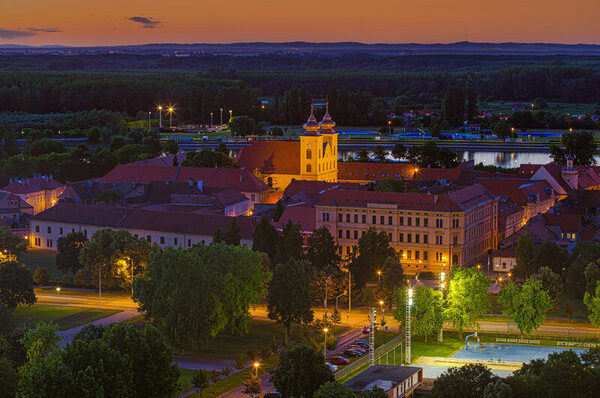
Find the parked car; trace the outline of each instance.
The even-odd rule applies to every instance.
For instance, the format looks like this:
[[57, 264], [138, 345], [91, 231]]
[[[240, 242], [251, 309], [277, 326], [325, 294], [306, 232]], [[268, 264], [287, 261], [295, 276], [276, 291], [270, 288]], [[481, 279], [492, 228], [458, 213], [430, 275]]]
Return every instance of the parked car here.
[[342, 356], [336, 355], [338, 356], [333, 356], [330, 360], [331, 363], [337, 365], [346, 365], [350, 363], [350, 361], [346, 358]]
[[357, 340], [353, 342], [353, 345], [356, 345], [361, 347], [367, 350], [369, 349], [369, 343], [364, 341], [365, 340]]
[[368, 326], [364, 326], [362, 329], [362, 333], [365, 334], [369, 334], [370, 332], [370, 327]]
[[280, 393], [276, 391], [271, 391], [264, 394], [264, 398], [281, 398], [281, 393]]
[[362, 347], [356, 345], [352, 345], [348, 348], [359, 352], [362, 354], [364, 354], [368, 351]]
[[338, 369], [339, 368], [335, 365], [329, 362], [324, 363], [327, 365], [332, 372], [336, 372]]
[[349, 357], [359, 357], [363, 354], [355, 350], [351, 349], [346, 349], [343, 353], [344, 356]]

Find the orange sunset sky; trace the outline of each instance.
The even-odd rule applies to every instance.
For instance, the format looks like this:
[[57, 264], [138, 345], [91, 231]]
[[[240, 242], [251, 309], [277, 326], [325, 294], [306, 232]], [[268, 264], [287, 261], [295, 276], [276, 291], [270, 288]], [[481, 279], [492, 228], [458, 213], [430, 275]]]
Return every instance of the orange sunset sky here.
[[468, 41], [505, 42], [544, 42], [600, 44], [600, 0], [344, 0], [162, 0], [21, 0], [11, 1], [5, 0], [0, 10], [0, 44], [28, 44], [103, 45], [176, 42], [181, 43], [205, 42], [218, 43], [253, 41], [346, 41], [402, 43], [411, 42], [422, 43]]

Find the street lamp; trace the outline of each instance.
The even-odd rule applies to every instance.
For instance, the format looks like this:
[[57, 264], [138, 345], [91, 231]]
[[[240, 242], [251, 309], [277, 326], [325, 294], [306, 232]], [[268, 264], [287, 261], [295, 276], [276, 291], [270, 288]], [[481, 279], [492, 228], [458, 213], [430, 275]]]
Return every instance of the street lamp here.
[[[443, 288], [444, 290], [446, 284], [445, 279], [446, 274], [445, 273], [443, 270], [440, 274], [440, 290], [442, 294], [442, 304], [443, 302], [443, 295], [444, 297]], [[439, 329], [438, 340], [439, 342], [443, 342], [443, 323], [442, 321], [442, 326], [440, 330]]]
[[383, 307], [384, 301], [382, 300], [380, 300], [378, 301], [380, 305], [380, 309], [383, 315]]
[[210, 115], [210, 126], [212, 129], [213, 125], [213, 112], [211, 112]]
[[134, 266], [133, 262], [130, 257], [126, 257], [126, 260], [130, 262], [131, 264], [131, 292], [133, 296], [133, 289], [134, 271]]
[[231, 109], [229, 110], [230, 116], [229, 120], [231, 123], [232, 115], [232, 110]]
[[478, 263], [476, 266], [478, 271], [482, 270], [481, 269], [481, 264]]
[[258, 367], [259, 369], [260, 363], [258, 362], [254, 362], [253, 365], [255, 369], [255, 377], [257, 377]]
[[223, 109], [221, 106], [220, 111], [220, 124], [222, 127], [223, 123]]
[[61, 288], [58, 286], [56, 288], [57, 295], [60, 295]]
[[391, 124], [392, 126], [392, 121], [390, 120], [388, 120], [389, 132], [390, 136], [392, 132], [391, 128], [392, 130]]
[[411, 317], [410, 313], [413, 300], [412, 298], [413, 294], [413, 289], [409, 287], [407, 292], [408, 300], [407, 298], [406, 317], [406, 324], [405, 337], [406, 351], [405, 349], [406, 357], [406, 363], [409, 364], [411, 363]]
[[168, 109], [170, 119], [169, 123], [169, 127], [172, 128], [172, 117], [174, 110], [174, 109], [171, 105]]
[[510, 280], [512, 276], [512, 273], [511, 272], [507, 272], [509, 273], [507, 274], [509, 279]]
[[378, 280], [378, 284], [380, 287], [380, 279], [382, 272], [383, 271], [379, 270], [377, 272]]
[[323, 327], [324, 337], [324, 346], [323, 353], [325, 359], [326, 357], [326, 351], [327, 335], [328, 329], [326, 326], [324, 329]]
[[157, 108], [159, 112], [159, 128], [162, 128], [162, 109], [163, 109], [162, 105], [158, 105]]
[[149, 110], [148, 115], [148, 132], [150, 132], [151, 126], [151, 113]]

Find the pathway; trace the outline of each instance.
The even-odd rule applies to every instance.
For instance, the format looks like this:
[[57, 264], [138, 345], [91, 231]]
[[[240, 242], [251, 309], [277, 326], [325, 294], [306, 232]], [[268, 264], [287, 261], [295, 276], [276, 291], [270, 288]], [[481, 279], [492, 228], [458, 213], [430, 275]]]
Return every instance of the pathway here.
[[94, 321], [86, 324], [80, 325], [76, 327], [62, 331], [59, 331], [56, 333], [62, 337], [61, 343], [63, 346], [71, 342], [76, 333], [78, 332], [86, 326], [91, 324], [95, 325], [104, 326], [109, 326], [110, 324], [122, 322], [126, 321], [139, 315], [138, 311], [135, 309], [126, 309], [114, 314]]

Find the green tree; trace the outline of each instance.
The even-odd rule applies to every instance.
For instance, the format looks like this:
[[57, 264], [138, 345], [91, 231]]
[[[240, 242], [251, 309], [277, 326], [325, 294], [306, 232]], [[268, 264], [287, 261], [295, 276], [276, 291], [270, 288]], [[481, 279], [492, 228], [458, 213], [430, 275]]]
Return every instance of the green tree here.
[[364, 390], [359, 394], [358, 398], [384, 398], [388, 397], [386, 393], [380, 388], [376, 386], [375, 386], [370, 390]]
[[600, 267], [598, 262], [591, 262], [584, 268], [584, 274], [586, 282], [586, 292], [593, 293], [597, 284], [600, 279]]
[[[419, 336], [423, 336], [426, 344], [429, 335], [436, 333], [442, 328], [443, 322], [443, 311], [442, 302], [443, 298], [441, 292], [430, 287], [422, 285], [418, 285], [415, 291], [413, 303], [411, 310], [411, 327], [412, 333]], [[401, 291], [395, 295], [397, 309], [393, 315], [402, 325], [406, 317], [405, 311], [406, 305], [406, 289], [397, 289]]]
[[21, 254], [25, 252], [27, 248], [27, 241], [13, 234], [11, 228], [4, 226], [0, 226], [0, 249], [3, 253], [7, 253], [18, 258]]
[[179, 147], [176, 141], [172, 139], [169, 139], [164, 145], [163, 149], [166, 154], [169, 155], [173, 155], [178, 153], [179, 151]]
[[359, 289], [364, 287], [367, 281], [372, 280], [376, 277], [376, 272], [379, 268], [389, 257], [396, 258], [397, 255], [395, 251], [390, 245], [390, 238], [386, 231], [383, 230], [379, 232], [372, 226], [358, 241], [358, 255], [350, 262], [349, 267]]
[[380, 289], [382, 294], [381, 298], [391, 307], [393, 300], [394, 293], [397, 289], [405, 284], [405, 277], [402, 265], [400, 263], [397, 258], [391, 257], [387, 257], [382, 268], [381, 283]]
[[4, 304], [8, 309], [13, 310], [19, 305], [24, 304], [33, 304], [37, 301], [33, 289], [33, 278], [31, 272], [23, 265], [13, 261], [0, 263], [0, 303]]
[[457, 127], [463, 124], [465, 111], [465, 96], [463, 88], [458, 86], [449, 86], [446, 90], [442, 103], [442, 112], [443, 118], [447, 121], [450, 126]]
[[493, 128], [494, 135], [495, 134], [496, 134], [498, 138], [503, 139], [509, 138], [511, 135], [511, 129], [507, 121], [502, 119], [497, 122], [496, 123]]
[[306, 265], [302, 262], [298, 260], [290, 259], [286, 264], [278, 264], [273, 275], [267, 296], [267, 307], [269, 319], [273, 319], [283, 324], [286, 330], [286, 346], [288, 341], [291, 325], [295, 323], [310, 323], [313, 319], [313, 312], [311, 308], [313, 301], [313, 295], [310, 286], [310, 273]]
[[520, 331], [522, 336], [524, 332], [528, 334], [535, 330], [540, 326], [544, 319], [547, 311], [551, 305], [550, 298], [547, 292], [542, 288], [542, 283], [538, 280], [534, 279], [530, 279], [520, 286], [513, 282], [507, 283], [500, 292], [498, 296], [498, 301], [503, 307], [503, 314], [512, 317]]
[[345, 385], [337, 382], [332, 381], [321, 385], [315, 393], [313, 398], [357, 398], [353, 391], [349, 390]]
[[484, 389], [483, 398], [508, 398], [512, 397], [512, 390], [510, 384], [498, 378], [496, 381], [488, 384]]
[[278, 249], [273, 261], [276, 264], [285, 263], [290, 259], [302, 259], [304, 256], [304, 248], [303, 250], [304, 240], [301, 233], [301, 228], [300, 224], [293, 224], [290, 219], [285, 225], [277, 245]]
[[315, 393], [323, 384], [334, 381], [333, 375], [329, 368], [325, 365], [322, 353], [312, 348], [304, 346], [298, 346], [291, 349], [280, 351], [278, 364], [272, 374], [272, 380], [277, 391], [281, 393], [283, 398], [302, 397], [313, 397]]
[[73, 272], [74, 275], [83, 267], [79, 261], [79, 255], [82, 249], [88, 240], [84, 234], [80, 232], [72, 232], [58, 239], [57, 246], [56, 264], [58, 269], [64, 273]]
[[229, 125], [231, 130], [234, 135], [245, 136], [253, 133], [255, 129], [255, 123], [254, 119], [241, 115], [243, 116], [235, 116], [230, 120]]
[[383, 146], [379, 145], [378, 145], [374, 147], [373, 152], [375, 158], [380, 162], [384, 162], [388, 153]]
[[444, 311], [444, 318], [451, 322], [459, 333], [461, 340], [464, 327], [478, 327], [478, 322], [490, 308], [490, 299], [488, 289], [490, 283], [490, 279], [474, 268], [454, 269], [449, 282], [448, 293], [446, 299], [446, 307]]
[[260, 396], [261, 390], [261, 379], [254, 375], [250, 375], [243, 383], [244, 387], [244, 389], [243, 393], [248, 395], [252, 397], [256, 396]]
[[192, 380], [192, 385], [200, 391], [200, 395], [202, 396], [202, 393], [205, 388], [208, 387], [209, 381], [209, 376], [207, 371], [203, 369], [199, 369], [194, 372]]
[[439, 376], [434, 382], [432, 393], [433, 398], [481, 398], [488, 384], [494, 383], [497, 378], [492, 373], [485, 365], [479, 364], [469, 364], [461, 367], [451, 367]]
[[17, 391], [18, 379], [18, 374], [14, 367], [14, 366], [8, 358], [0, 356], [0, 398], [14, 398]]
[[269, 259], [273, 260], [277, 250], [277, 242], [279, 238], [278, 233], [266, 217], [261, 217], [261, 218], [254, 232], [252, 250], [262, 252], [268, 255]]
[[224, 235], [224, 242], [229, 245], [239, 246], [241, 237], [240, 234], [240, 229], [235, 218], [233, 218], [231, 222], [230, 222], [227, 230]]
[[40, 285], [47, 285], [49, 281], [50, 278], [48, 272], [46, 268], [38, 267], [37, 267], [34, 272], [33, 276], [33, 280], [35, 284]]
[[595, 293], [593, 295], [588, 292], [585, 292], [584, 297], [584, 302], [589, 312], [590, 310], [589, 320], [595, 327], [600, 328], [600, 282], [598, 282], [595, 289]]
[[334, 238], [326, 227], [320, 227], [314, 231], [306, 240], [306, 252], [305, 257], [308, 264], [323, 272], [328, 275], [331, 275], [339, 271], [339, 265], [341, 261], [339, 250]]
[[515, 253], [517, 264], [514, 269], [515, 276], [524, 279], [528, 278], [537, 271], [537, 265], [536, 258], [538, 251], [531, 236], [527, 234], [523, 234], [519, 236], [517, 245], [515, 249]]
[[249, 306], [258, 302], [264, 291], [264, 286], [271, 274], [263, 272], [261, 254], [250, 251], [246, 246], [231, 246], [223, 244], [212, 244], [208, 246], [196, 245], [189, 249], [173, 248], [153, 252], [144, 275], [135, 279], [133, 297], [146, 317], [165, 334], [172, 343], [180, 347], [215, 336], [224, 331], [237, 335], [246, 334], [250, 323]]
[[540, 281], [543, 289], [547, 292], [550, 298], [552, 308], [558, 308], [558, 302], [562, 294], [564, 287], [561, 277], [555, 273], [548, 267], [543, 266], [539, 268], [537, 272], [532, 276], [532, 278]]
[[398, 144], [395, 144], [392, 150], [392, 155], [395, 159], [399, 160], [404, 158], [406, 155], [406, 151], [407, 153], [406, 147], [400, 143], [396, 143]]

